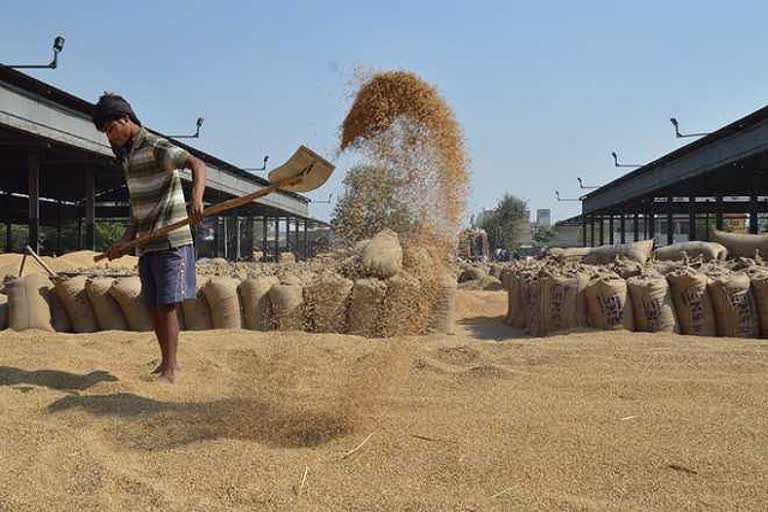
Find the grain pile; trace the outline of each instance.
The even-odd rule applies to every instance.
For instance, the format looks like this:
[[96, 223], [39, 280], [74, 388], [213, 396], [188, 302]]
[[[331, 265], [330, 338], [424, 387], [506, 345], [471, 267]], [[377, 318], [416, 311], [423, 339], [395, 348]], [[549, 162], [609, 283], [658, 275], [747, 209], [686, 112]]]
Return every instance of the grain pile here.
[[244, 331], [184, 332], [178, 351], [182, 367], [176, 386], [160, 386], [148, 375], [157, 363], [157, 345], [151, 333], [103, 332], [73, 336], [37, 331], [5, 332], [0, 337], [0, 510], [17, 512], [124, 511], [460, 511], [675, 511], [679, 510], [760, 511], [768, 501], [767, 417], [766, 342], [726, 338], [672, 337], [665, 333], [594, 332], [529, 341], [497, 320], [505, 311], [504, 293], [458, 290], [456, 335], [392, 338], [385, 343], [347, 335]]
[[465, 211], [469, 186], [468, 162], [462, 133], [453, 113], [434, 87], [426, 83], [413, 73], [402, 71], [392, 71], [373, 74], [365, 78], [342, 125], [340, 147], [341, 151], [352, 150], [362, 153], [372, 164], [388, 170], [396, 177], [397, 195], [411, 210], [411, 217], [419, 220], [400, 233], [408, 238], [415, 238], [443, 248], [446, 257], [455, 245]]

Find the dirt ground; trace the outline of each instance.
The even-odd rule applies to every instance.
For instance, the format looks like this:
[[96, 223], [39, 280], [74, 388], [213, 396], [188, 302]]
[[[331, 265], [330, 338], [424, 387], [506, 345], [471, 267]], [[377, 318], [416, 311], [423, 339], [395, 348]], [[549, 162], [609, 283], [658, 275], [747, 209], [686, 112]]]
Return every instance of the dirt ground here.
[[525, 338], [499, 321], [506, 307], [504, 292], [459, 291], [457, 335], [370, 340], [351, 336], [221, 331], [182, 333], [180, 382], [174, 386], [160, 385], [147, 376], [158, 356], [151, 334], [110, 332], [85, 335], [3, 332], [0, 336], [0, 511], [79, 510], [249, 511], [254, 510], [330, 511], [569, 510], [577, 511], [764, 510], [768, 501], [768, 342], [621, 333], [583, 333], [540, 339]]

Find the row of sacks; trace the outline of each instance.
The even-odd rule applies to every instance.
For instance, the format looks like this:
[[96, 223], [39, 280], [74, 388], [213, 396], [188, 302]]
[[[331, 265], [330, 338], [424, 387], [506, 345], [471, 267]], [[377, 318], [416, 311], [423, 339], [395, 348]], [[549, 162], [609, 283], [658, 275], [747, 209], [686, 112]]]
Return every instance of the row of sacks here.
[[[183, 302], [179, 314], [181, 326], [186, 330], [231, 329], [243, 328], [253, 330], [304, 330], [310, 332], [346, 333], [372, 337], [419, 334], [430, 332], [452, 333], [456, 286], [455, 277], [448, 273], [431, 287], [403, 271], [387, 279], [368, 278], [352, 280], [331, 272], [318, 274], [304, 282], [289, 274], [281, 279], [274, 276], [253, 277], [242, 281], [228, 277], [200, 278], [196, 299]], [[61, 332], [89, 333], [104, 330], [150, 331], [153, 327], [143, 303], [140, 280], [137, 276], [122, 278], [88, 278], [81, 276], [51, 280], [42, 274], [32, 274], [6, 283], [4, 294], [0, 294], [0, 328], [10, 327], [15, 330], [38, 329]]]
[[505, 271], [502, 277], [508, 296], [507, 323], [534, 336], [543, 336], [559, 332], [584, 328], [606, 330], [621, 329], [646, 332], [674, 332], [687, 335], [740, 337], [747, 338], [768, 337], [768, 272], [732, 272], [713, 277], [690, 269], [681, 269], [665, 275], [647, 274], [623, 279], [612, 275], [597, 276], [578, 273], [558, 273], [542, 269], [537, 271]]
[[694, 241], [682, 242], [664, 246], [653, 251], [653, 240], [648, 240], [630, 243], [595, 247], [561, 248], [553, 248], [548, 251], [548, 255], [562, 262], [581, 262], [587, 264], [609, 264], [617, 257], [622, 257], [643, 264], [653, 255], [659, 261], [679, 260], [685, 257], [694, 258], [700, 257], [706, 261], [723, 261], [730, 257], [734, 258], [743, 257], [752, 258], [768, 255], [768, 234], [754, 234], [730, 233], [714, 229], [711, 234], [711, 241]]

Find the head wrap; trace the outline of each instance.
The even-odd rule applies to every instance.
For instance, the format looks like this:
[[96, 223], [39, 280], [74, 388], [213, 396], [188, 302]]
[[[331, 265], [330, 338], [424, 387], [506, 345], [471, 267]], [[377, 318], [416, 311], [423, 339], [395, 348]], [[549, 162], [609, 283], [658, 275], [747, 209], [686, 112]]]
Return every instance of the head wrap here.
[[94, 107], [92, 116], [94, 123], [99, 130], [103, 130], [106, 124], [110, 122], [124, 117], [128, 117], [136, 124], [141, 126], [141, 124], [129, 103], [123, 97], [113, 94], [103, 94]]

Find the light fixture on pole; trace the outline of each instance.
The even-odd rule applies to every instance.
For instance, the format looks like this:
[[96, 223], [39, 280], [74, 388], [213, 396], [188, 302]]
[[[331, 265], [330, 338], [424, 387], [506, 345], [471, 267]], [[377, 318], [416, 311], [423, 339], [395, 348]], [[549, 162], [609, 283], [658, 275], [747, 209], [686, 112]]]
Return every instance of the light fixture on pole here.
[[576, 177], [577, 180], [581, 189], [595, 189], [600, 188], [597, 186], [584, 186], [581, 178], [580, 177]]
[[611, 154], [614, 160], [614, 163], [615, 167], [632, 168], [642, 167], [638, 164], [625, 164], [619, 163], [618, 158], [618, 156], [616, 152], [612, 152]]
[[194, 134], [190, 135], [170, 135], [167, 137], [176, 139], [183, 138], [199, 138], [200, 130], [204, 122], [204, 118], [198, 117], [196, 121], [196, 130]]
[[676, 138], [684, 138], [699, 137], [708, 135], [710, 133], [706, 132], [684, 134], [679, 131], [679, 123], [676, 118], [672, 117], [670, 120], [671, 124], [674, 126]]
[[582, 198], [561, 198], [559, 191], [555, 191], [556, 198], [558, 202], [580, 202]]
[[42, 65], [7, 65], [7, 67], [17, 69], [53, 69], [57, 68], [58, 62], [58, 54], [63, 50], [65, 39], [63, 36], [60, 35], [56, 37], [52, 46], [53, 53], [53, 57], [50, 63]]
[[251, 171], [262, 171], [266, 170], [266, 166], [269, 159], [269, 155], [266, 155], [263, 159], [263, 163], [262, 167], [258, 168], [245, 168], [242, 170]]

